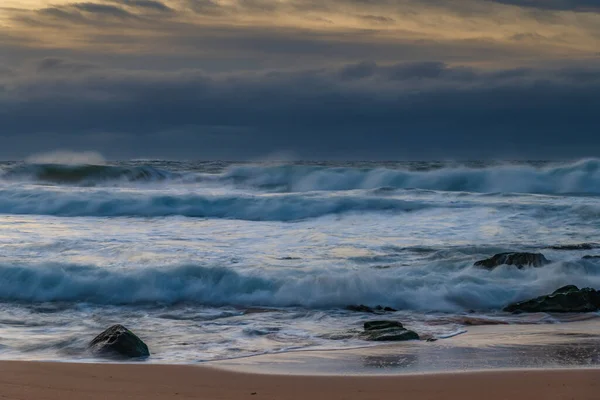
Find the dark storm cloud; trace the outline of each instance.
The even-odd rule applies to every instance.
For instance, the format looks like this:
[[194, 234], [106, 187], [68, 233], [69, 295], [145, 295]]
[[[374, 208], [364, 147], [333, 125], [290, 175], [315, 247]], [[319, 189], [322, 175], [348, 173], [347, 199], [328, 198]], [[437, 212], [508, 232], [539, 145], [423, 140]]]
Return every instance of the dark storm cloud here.
[[[186, 158], [193, 146], [202, 146], [203, 157], [248, 158], [268, 151], [287, 150], [308, 157], [328, 157], [373, 158], [456, 156], [469, 157], [522, 155], [535, 158], [551, 157], [571, 150], [580, 154], [600, 148], [595, 113], [600, 107], [600, 70], [576, 69], [550, 71], [521, 69], [486, 72], [470, 68], [455, 68], [436, 62], [390, 65], [367, 62], [335, 68], [244, 74], [209, 74], [193, 71], [164, 74], [91, 69], [85, 76], [47, 79], [43, 77], [12, 79], [10, 88], [0, 93], [0, 134], [13, 143], [29, 138], [52, 137], [55, 143], [79, 143], [98, 148], [99, 138], [117, 138], [120, 144], [99, 149], [111, 154], [126, 148], [129, 153], [120, 156], [139, 156], [140, 147], [147, 154], [162, 154], [172, 147], [173, 153]], [[139, 143], [138, 147], [123, 147], [123, 143]]]
[[73, 3], [63, 6], [56, 6], [44, 8], [36, 11], [29, 15], [18, 15], [14, 19], [20, 22], [34, 27], [58, 25], [64, 29], [69, 26], [64, 24], [82, 25], [87, 25], [89, 26], [101, 24], [108, 26], [115, 23], [121, 24], [125, 21], [133, 21], [139, 17], [119, 7], [110, 5], [87, 2], [84, 3]]
[[15, 75], [15, 72], [10, 68], [6, 66], [4, 66], [0, 64], [0, 78], [5, 77], [11, 76]]
[[216, 2], [211, 0], [188, 0], [187, 3], [189, 8], [195, 12], [200, 14], [213, 15], [220, 15], [225, 13], [225, 9]]
[[112, 2], [135, 8], [140, 8], [145, 9], [162, 12], [173, 12], [173, 9], [161, 2], [152, 0], [111, 0]]
[[380, 23], [385, 24], [392, 24], [396, 22], [393, 18], [376, 15], [360, 15], [359, 17], [364, 20], [370, 22]]
[[74, 3], [69, 6], [72, 8], [89, 13], [95, 14], [103, 16], [108, 16], [118, 18], [134, 18], [134, 15], [121, 8], [115, 6], [103, 4], [99, 4], [90, 2], [83, 3]]
[[487, 0], [493, 2], [521, 7], [526, 7], [546, 10], [569, 11], [589, 11], [596, 12], [600, 11], [600, 2], [597, 0]]
[[86, 62], [77, 62], [56, 57], [48, 57], [43, 59], [36, 63], [35, 68], [38, 73], [80, 73], [88, 71], [92, 69], [96, 68], [96, 65]]

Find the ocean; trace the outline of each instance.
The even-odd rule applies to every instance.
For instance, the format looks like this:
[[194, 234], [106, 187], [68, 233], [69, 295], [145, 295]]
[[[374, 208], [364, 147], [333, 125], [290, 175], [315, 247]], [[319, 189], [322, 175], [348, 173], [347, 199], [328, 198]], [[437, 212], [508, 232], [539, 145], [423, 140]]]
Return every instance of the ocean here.
[[[568, 162], [278, 162], [249, 163], [142, 160], [123, 162], [95, 161], [95, 165], [30, 162], [0, 162], [0, 359], [94, 360], [85, 349], [90, 339], [112, 324], [122, 323], [145, 340], [151, 351], [150, 363], [195, 363], [293, 351], [361, 348], [375, 344], [361, 339], [362, 323], [375, 318], [396, 319], [423, 337], [444, 340], [466, 332], [473, 323], [566, 324], [572, 318], [546, 314], [508, 314], [501, 309], [510, 303], [549, 293], [566, 284], [600, 288], [600, 260], [582, 259], [583, 255], [600, 255], [600, 160], [590, 159]], [[542, 252], [552, 262], [541, 268], [500, 267], [492, 271], [473, 266], [475, 261], [506, 251]], [[352, 305], [392, 307], [398, 311], [377, 315], [347, 310]], [[587, 250], [556, 250], [552, 246], [590, 243]]]

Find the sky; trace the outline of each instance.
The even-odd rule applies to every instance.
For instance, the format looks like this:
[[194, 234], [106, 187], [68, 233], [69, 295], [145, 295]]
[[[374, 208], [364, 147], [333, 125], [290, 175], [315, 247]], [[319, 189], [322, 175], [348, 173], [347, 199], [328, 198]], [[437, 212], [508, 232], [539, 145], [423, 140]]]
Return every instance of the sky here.
[[388, 160], [433, 159], [556, 159], [600, 156], [600, 0], [29, 0], [2, 0], [0, 7], [0, 159], [23, 159], [32, 154], [59, 150], [96, 151], [111, 159], [146, 158], [243, 160], [283, 156], [301, 159], [384, 159]]

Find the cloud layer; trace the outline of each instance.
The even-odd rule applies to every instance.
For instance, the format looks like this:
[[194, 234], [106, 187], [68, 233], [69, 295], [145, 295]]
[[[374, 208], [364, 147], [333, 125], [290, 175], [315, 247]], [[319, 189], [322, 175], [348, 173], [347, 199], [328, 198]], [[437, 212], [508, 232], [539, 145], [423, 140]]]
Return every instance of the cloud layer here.
[[70, 147], [99, 150], [113, 157], [150, 156], [224, 158], [249, 158], [276, 151], [288, 151], [305, 158], [324, 158], [557, 157], [561, 155], [592, 155], [598, 148], [596, 110], [600, 108], [600, 6], [592, 0], [453, 0], [441, 1], [393, 0], [372, 1], [354, 0], [54, 0], [7, 1], [0, 10], [0, 135], [11, 146], [2, 146], [0, 158], [16, 158], [51, 148]]
[[387, 65], [365, 62], [333, 68], [307, 69], [246, 73], [208, 74], [198, 71], [166, 73], [106, 69], [65, 60], [45, 59], [23, 69], [19, 77], [5, 81], [0, 97], [0, 118], [3, 122], [3, 139], [17, 142], [47, 135], [55, 142], [77, 144], [94, 143], [97, 149], [114, 156], [125, 156], [135, 150], [149, 156], [195, 156], [209, 158], [241, 158], [284, 150], [304, 157], [373, 158], [442, 157], [444, 152], [467, 158], [490, 157], [525, 157], [531, 153], [542, 158], [558, 156], [566, 151], [579, 152], [600, 145], [595, 110], [600, 109], [600, 69], [510, 69], [487, 71], [464, 67], [452, 67], [440, 62], [406, 63]]

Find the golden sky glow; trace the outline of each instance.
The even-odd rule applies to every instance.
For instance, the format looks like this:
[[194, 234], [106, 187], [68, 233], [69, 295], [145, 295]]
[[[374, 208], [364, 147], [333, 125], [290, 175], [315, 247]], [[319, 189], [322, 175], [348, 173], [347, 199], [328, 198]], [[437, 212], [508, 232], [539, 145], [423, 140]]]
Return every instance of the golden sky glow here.
[[[507, 66], [549, 60], [596, 58], [600, 49], [600, 13], [552, 10], [538, 10], [499, 3], [489, 0], [471, 0], [430, 3], [413, 0], [383, 1], [379, 4], [349, 0], [336, 0], [321, 2], [294, 0], [165, 0], [161, 2], [150, 0], [5, 0], [0, 11], [0, 25], [10, 42], [28, 48], [110, 53], [173, 54], [193, 51], [206, 56], [233, 57], [253, 52], [266, 57], [295, 51], [306, 52], [309, 45], [315, 47], [314, 58], [327, 54], [316, 54], [332, 46], [338, 54], [330, 59], [345, 62], [371, 58], [370, 53], [361, 58], [359, 47], [371, 45], [391, 49], [387, 53], [382, 49], [384, 61], [393, 62], [438, 59], [452, 63]], [[235, 45], [235, 37], [249, 40], [258, 36], [255, 46]], [[444, 47], [436, 58], [436, 48]], [[396, 54], [392, 54], [395, 44], [399, 47]], [[352, 44], [357, 44], [357, 51], [352, 50]], [[264, 48], [266, 42], [274, 48]], [[402, 49], [412, 46], [408, 52]]]

